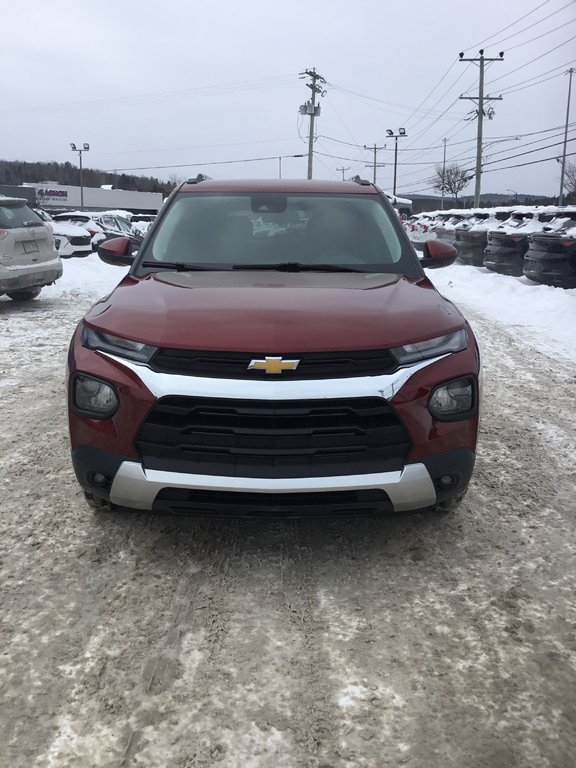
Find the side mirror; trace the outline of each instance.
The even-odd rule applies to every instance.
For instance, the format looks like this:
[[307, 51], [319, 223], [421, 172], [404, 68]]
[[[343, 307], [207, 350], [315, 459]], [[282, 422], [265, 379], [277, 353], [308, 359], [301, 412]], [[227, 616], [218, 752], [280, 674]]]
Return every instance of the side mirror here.
[[132, 242], [129, 237], [118, 237], [104, 241], [98, 248], [98, 254], [101, 260], [108, 264], [116, 266], [130, 266], [133, 262], [135, 254]]
[[458, 254], [456, 248], [448, 243], [438, 240], [428, 240], [424, 242], [423, 251], [423, 255], [419, 263], [426, 268], [436, 268], [449, 266], [454, 263]]

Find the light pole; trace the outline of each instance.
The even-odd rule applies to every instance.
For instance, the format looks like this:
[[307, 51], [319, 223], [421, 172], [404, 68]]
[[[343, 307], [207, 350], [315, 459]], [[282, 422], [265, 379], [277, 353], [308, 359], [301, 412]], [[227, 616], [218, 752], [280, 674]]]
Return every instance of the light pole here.
[[346, 180], [345, 179], [344, 175], [345, 173], [345, 171], [350, 170], [350, 167], [338, 167], [340, 168], [336, 168], [336, 170], [342, 173], [342, 181]]
[[399, 137], [405, 137], [407, 136], [406, 132], [404, 128], [399, 128], [396, 135], [393, 130], [387, 129], [386, 133], [389, 138], [395, 138], [394, 168], [393, 193], [395, 196], [396, 194], [397, 168], [397, 157], [398, 147], [397, 142]]
[[80, 210], [83, 210], [84, 205], [83, 188], [83, 172], [82, 157], [82, 153], [90, 150], [90, 147], [88, 143], [83, 143], [83, 148], [77, 148], [75, 143], [70, 143], [71, 150], [78, 153], [79, 157], [80, 183], [80, 198], [81, 196]]
[[306, 157], [306, 155], [304, 154], [294, 154], [292, 155], [278, 156], [278, 178], [281, 179], [282, 177], [282, 159], [285, 158], [299, 158]]
[[446, 181], [445, 175], [446, 159], [446, 150], [447, 140], [445, 137], [443, 140], [444, 145], [443, 154], [442, 179], [441, 194], [441, 210], [444, 210], [445, 181]]

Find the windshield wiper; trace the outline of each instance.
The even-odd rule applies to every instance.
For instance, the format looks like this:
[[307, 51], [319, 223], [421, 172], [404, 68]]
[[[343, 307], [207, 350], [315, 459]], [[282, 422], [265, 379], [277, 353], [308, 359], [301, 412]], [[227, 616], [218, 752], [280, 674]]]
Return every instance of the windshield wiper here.
[[233, 266], [232, 269], [237, 270], [265, 270], [287, 272], [302, 272], [306, 271], [323, 272], [347, 272], [362, 273], [366, 270], [357, 269], [344, 266], [325, 264], [306, 264], [299, 262], [285, 262], [274, 264], [238, 264]]
[[150, 261], [142, 261], [139, 266], [144, 267], [158, 268], [160, 270], [193, 271], [223, 271], [215, 267], [195, 264], [190, 264], [182, 262], [172, 262]]

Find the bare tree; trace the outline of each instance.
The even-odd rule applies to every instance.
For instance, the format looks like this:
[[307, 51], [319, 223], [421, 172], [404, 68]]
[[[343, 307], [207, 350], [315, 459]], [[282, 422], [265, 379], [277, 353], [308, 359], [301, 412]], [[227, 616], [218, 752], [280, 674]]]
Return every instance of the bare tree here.
[[446, 164], [445, 168], [441, 165], [436, 166], [434, 175], [432, 179], [432, 186], [436, 191], [443, 192], [453, 198], [457, 202], [459, 193], [467, 186], [471, 179], [466, 169], [456, 163]]
[[564, 191], [566, 198], [570, 199], [574, 196], [576, 196], [576, 163], [567, 162], [565, 166], [564, 175]]

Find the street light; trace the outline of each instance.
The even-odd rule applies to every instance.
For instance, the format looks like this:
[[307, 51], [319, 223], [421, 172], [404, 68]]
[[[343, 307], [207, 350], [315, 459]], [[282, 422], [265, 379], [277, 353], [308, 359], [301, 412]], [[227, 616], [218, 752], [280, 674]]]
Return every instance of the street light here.
[[405, 137], [407, 136], [405, 128], [399, 128], [396, 135], [392, 129], [387, 129], [386, 133], [389, 138], [395, 138], [394, 168], [393, 193], [395, 196], [396, 194], [397, 168], [397, 157], [398, 147], [397, 142], [399, 137]]
[[90, 147], [88, 143], [83, 143], [82, 148], [77, 148], [76, 143], [70, 143], [71, 150], [78, 153], [79, 157], [80, 183], [80, 193], [81, 197], [80, 210], [83, 210], [84, 205], [83, 188], [83, 172], [82, 157], [82, 153], [90, 150]]
[[294, 154], [292, 155], [278, 156], [278, 170], [279, 174], [278, 178], [281, 179], [282, 177], [282, 159], [285, 158], [299, 158], [306, 157], [306, 155], [304, 154]]

